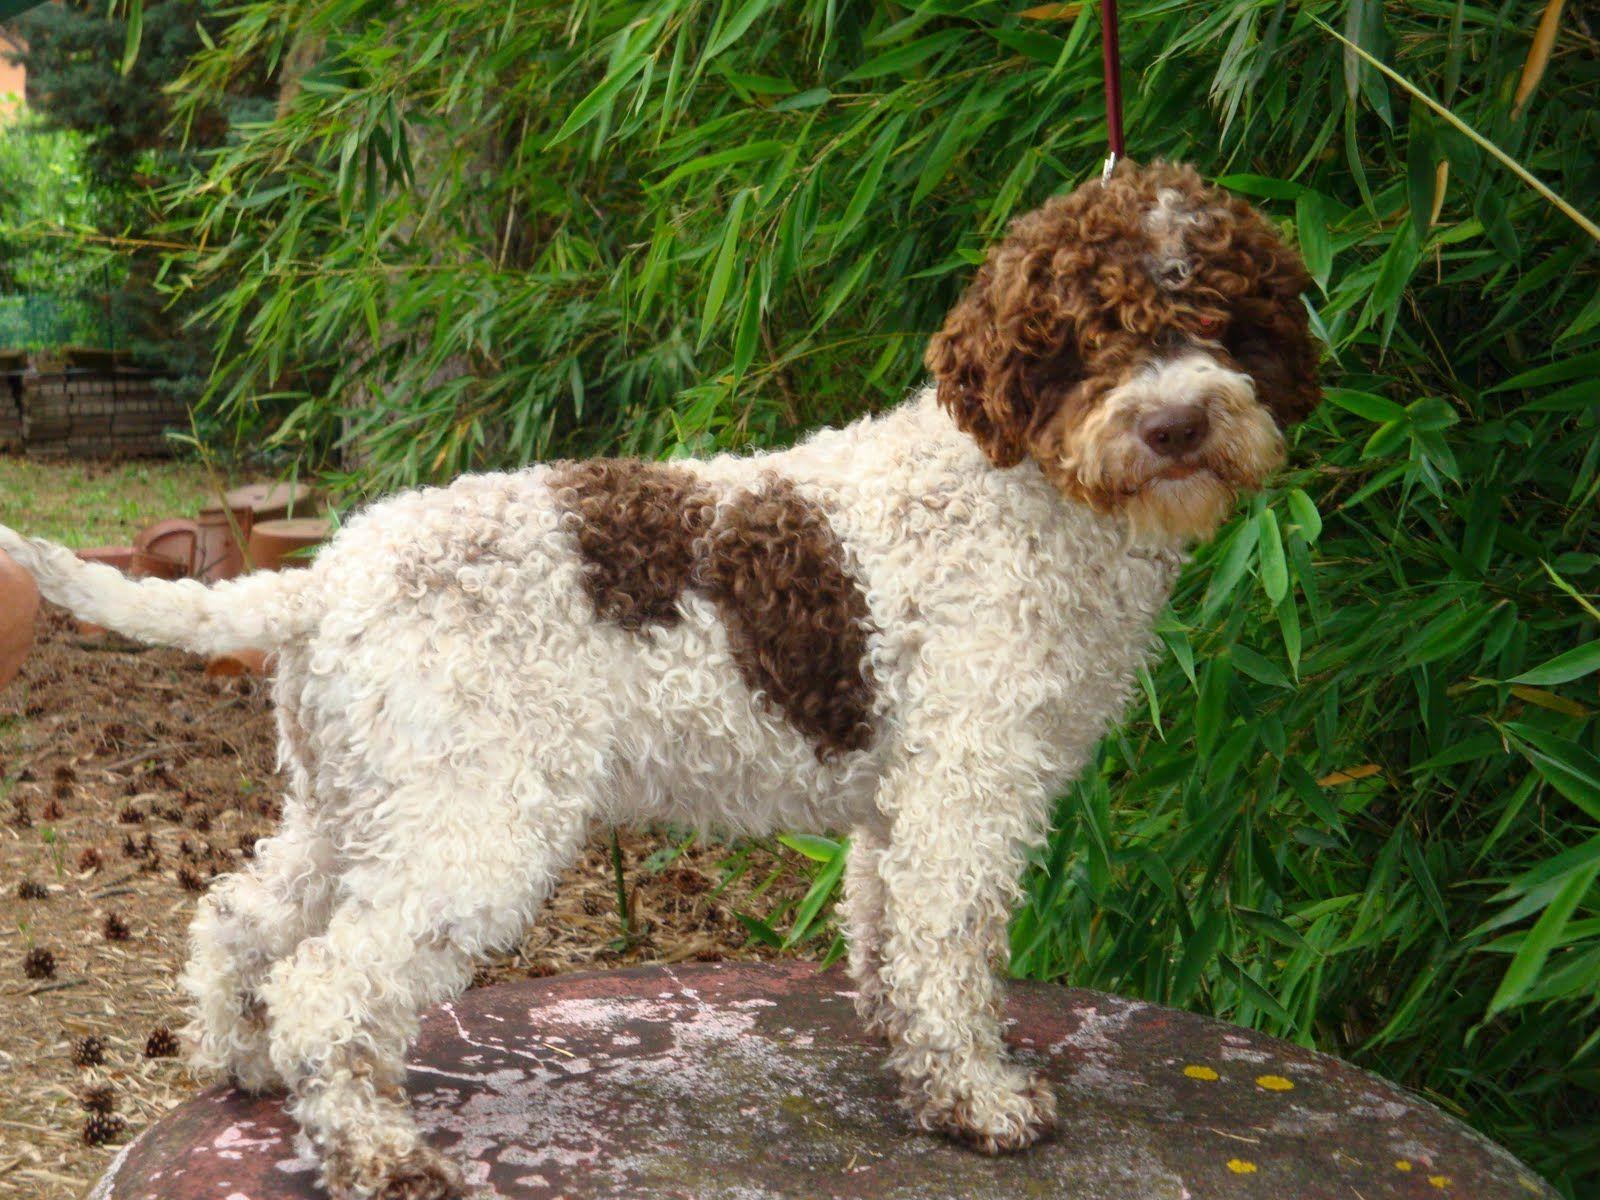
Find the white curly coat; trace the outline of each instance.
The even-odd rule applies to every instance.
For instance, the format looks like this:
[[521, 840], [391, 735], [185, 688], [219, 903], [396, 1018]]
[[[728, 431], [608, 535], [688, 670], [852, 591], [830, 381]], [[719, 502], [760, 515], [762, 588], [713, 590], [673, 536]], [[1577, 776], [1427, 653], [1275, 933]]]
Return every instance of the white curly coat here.
[[193, 1061], [253, 1088], [288, 1086], [293, 1113], [325, 1162], [325, 1181], [336, 1196], [434, 1196], [454, 1188], [453, 1171], [422, 1142], [399, 1088], [419, 1013], [465, 988], [478, 955], [516, 940], [596, 822], [679, 822], [752, 832], [849, 827], [853, 839], [843, 908], [862, 1018], [885, 1035], [915, 1121], [994, 1150], [1024, 1146], [1051, 1123], [1053, 1096], [1004, 1056], [995, 973], [1025, 852], [1043, 837], [1049, 807], [1123, 707], [1182, 557], [1175, 545], [1134, 538], [1125, 522], [1063, 498], [1033, 463], [997, 470], [925, 390], [887, 414], [817, 434], [789, 451], [681, 464], [703, 478], [734, 487], [775, 469], [827, 514], [871, 611], [876, 734], [870, 748], [820, 760], [809, 741], [749, 691], [712, 603], [688, 592], [681, 623], [642, 635], [595, 620], [570, 527], [552, 499], [546, 467], [464, 478], [447, 488], [401, 494], [354, 518], [308, 570], [219, 584], [136, 582], [0, 528], [0, 547], [37, 573], [46, 596], [99, 625], [208, 654], [248, 643], [277, 650], [275, 691], [287, 792], [281, 831], [260, 844], [247, 871], [221, 879], [200, 905], [182, 984], [194, 1001]]

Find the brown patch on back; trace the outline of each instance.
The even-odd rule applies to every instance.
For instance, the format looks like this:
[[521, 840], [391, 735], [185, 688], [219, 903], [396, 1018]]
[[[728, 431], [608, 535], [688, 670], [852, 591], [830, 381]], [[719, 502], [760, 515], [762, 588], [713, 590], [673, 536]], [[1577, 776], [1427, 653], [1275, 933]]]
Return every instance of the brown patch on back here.
[[778, 475], [768, 475], [754, 488], [719, 497], [715, 489], [678, 466], [632, 460], [603, 460], [558, 465], [550, 480], [559, 504], [573, 517], [585, 585], [598, 617], [636, 632], [652, 626], [673, 626], [681, 620], [680, 596], [691, 587], [713, 601], [723, 621], [735, 661], [748, 687], [814, 742], [819, 757], [866, 748], [871, 742], [873, 686], [866, 657], [869, 614], [864, 595], [846, 568], [843, 550], [823, 511]]
[[635, 632], [651, 624], [674, 626], [682, 618], [677, 599], [688, 585], [696, 540], [711, 524], [713, 492], [682, 468], [636, 460], [617, 459], [564, 463], [555, 468], [550, 482], [562, 507], [579, 518], [575, 530], [582, 559], [585, 586], [598, 616]]
[[872, 686], [866, 661], [869, 612], [860, 588], [845, 569], [843, 549], [821, 509], [798, 494], [790, 482], [774, 475], [721, 510], [697, 557], [694, 580], [719, 606], [736, 660], [747, 682], [817, 744], [820, 753], [865, 749], [871, 740]]

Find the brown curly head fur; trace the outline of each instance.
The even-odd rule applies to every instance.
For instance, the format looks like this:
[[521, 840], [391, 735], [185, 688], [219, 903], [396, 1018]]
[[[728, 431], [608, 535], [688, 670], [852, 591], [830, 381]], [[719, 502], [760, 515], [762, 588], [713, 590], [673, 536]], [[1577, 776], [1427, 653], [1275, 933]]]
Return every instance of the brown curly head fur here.
[[[1016, 220], [928, 347], [926, 361], [936, 380], [938, 400], [998, 467], [1011, 467], [1032, 456], [1063, 490], [1102, 509], [1125, 507], [1156, 475], [1129, 449], [1119, 463], [1093, 462], [1085, 437], [1109, 437], [1094, 415], [1111, 394], [1158, 363], [1192, 354], [1250, 383], [1221, 407], [1237, 420], [1217, 426], [1202, 466], [1217, 477], [1219, 494], [1257, 485], [1282, 453], [1278, 431], [1305, 417], [1318, 402], [1317, 351], [1299, 295], [1311, 282], [1299, 257], [1247, 202], [1205, 185], [1191, 167], [1160, 163], [1141, 167], [1124, 161], [1108, 182], [1094, 181]], [[1112, 445], [1104, 440], [1091, 449], [1102, 461]], [[1209, 515], [1190, 532], [1206, 532]], [[1251, 429], [1250, 407], [1262, 415]]]

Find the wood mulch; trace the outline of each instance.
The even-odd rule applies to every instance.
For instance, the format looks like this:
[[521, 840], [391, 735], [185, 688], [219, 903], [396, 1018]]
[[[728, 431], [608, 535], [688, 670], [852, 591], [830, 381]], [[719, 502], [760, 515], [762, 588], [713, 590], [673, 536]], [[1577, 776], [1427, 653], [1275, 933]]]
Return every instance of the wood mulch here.
[[[174, 983], [195, 901], [217, 873], [236, 869], [254, 841], [270, 832], [277, 813], [272, 726], [266, 685], [254, 679], [207, 679], [198, 660], [177, 652], [142, 648], [110, 635], [86, 637], [60, 611], [45, 612], [39, 642], [20, 679], [0, 694], [0, 1195], [59, 1200], [81, 1196], [120, 1144], [199, 1087], [177, 1058], [146, 1054], [183, 1021]], [[767, 913], [802, 894], [808, 881], [798, 861], [765, 845], [732, 845], [632, 832], [620, 834], [635, 937], [622, 939], [609, 830], [598, 830], [582, 862], [571, 870], [546, 911], [515, 950], [484, 966], [474, 984], [618, 964], [761, 957], [772, 952], [747, 940], [735, 912]], [[83, 1093], [108, 1083], [124, 1127], [107, 1145], [86, 1146]], [[102, 1065], [74, 1066], [73, 1047], [91, 1035], [104, 1044]]]

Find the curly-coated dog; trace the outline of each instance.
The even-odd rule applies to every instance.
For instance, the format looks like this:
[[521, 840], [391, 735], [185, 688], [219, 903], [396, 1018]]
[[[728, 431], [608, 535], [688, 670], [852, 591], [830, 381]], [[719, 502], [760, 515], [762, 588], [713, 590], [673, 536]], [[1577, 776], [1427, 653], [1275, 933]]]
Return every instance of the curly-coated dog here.
[[245, 646], [272, 648], [286, 798], [282, 829], [201, 902], [182, 984], [193, 998], [192, 1058], [252, 1089], [284, 1087], [334, 1197], [439, 1198], [462, 1189], [460, 1171], [421, 1139], [402, 1092], [405, 1052], [421, 1011], [466, 987], [479, 954], [515, 940], [596, 822], [674, 822], [750, 832], [823, 827], [853, 831], [843, 907], [861, 1018], [884, 1036], [914, 1122], [994, 1153], [1026, 1147], [1052, 1125], [1053, 1094], [1004, 1054], [996, 974], [1023, 855], [1043, 837], [1050, 805], [1121, 712], [1188, 543], [1212, 534], [1240, 492], [1258, 487], [1284, 457], [1283, 432], [1319, 399], [1300, 260], [1261, 216], [1182, 167], [1126, 165], [1014, 222], [927, 350], [933, 384], [898, 407], [779, 452], [666, 463], [617, 460], [548, 464], [396, 496], [354, 518], [309, 569], [222, 583], [136, 581], [0, 528], [0, 547], [36, 573], [46, 597], [86, 619], [140, 638], [210, 653]]

